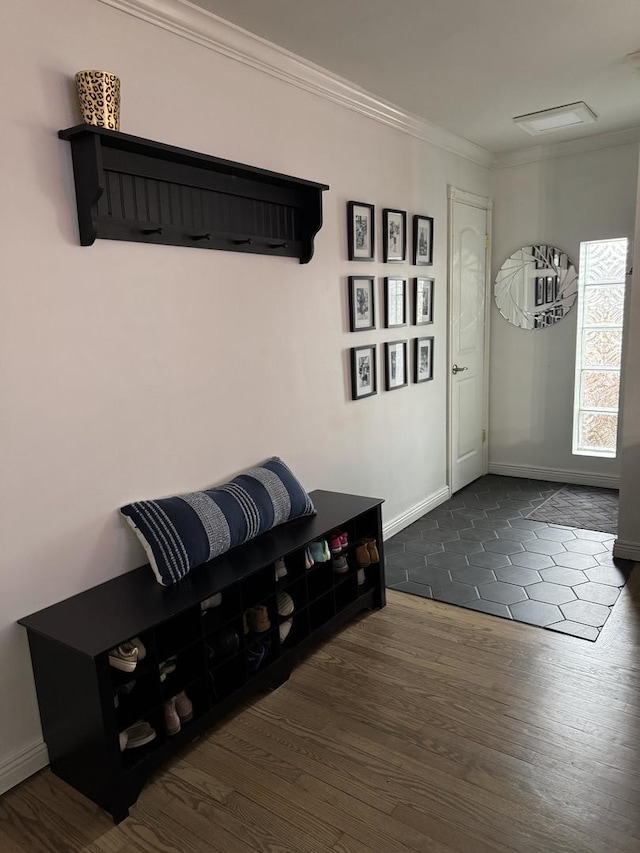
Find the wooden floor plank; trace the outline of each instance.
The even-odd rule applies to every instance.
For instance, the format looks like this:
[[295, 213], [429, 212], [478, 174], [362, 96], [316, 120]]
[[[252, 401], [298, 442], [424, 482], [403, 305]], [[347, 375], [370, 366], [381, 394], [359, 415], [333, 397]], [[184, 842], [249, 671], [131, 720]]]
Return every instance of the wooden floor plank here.
[[593, 643], [390, 590], [387, 608], [353, 623], [302, 662], [285, 686], [258, 699], [194, 744], [147, 785], [129, 819], [115, 827], [103, 813], [45, 769], [0, 799], [0, 851], [8, 853], [286, 853], [601, 853], [640, 853], [640, 574], [635, 569], [597, 641]]

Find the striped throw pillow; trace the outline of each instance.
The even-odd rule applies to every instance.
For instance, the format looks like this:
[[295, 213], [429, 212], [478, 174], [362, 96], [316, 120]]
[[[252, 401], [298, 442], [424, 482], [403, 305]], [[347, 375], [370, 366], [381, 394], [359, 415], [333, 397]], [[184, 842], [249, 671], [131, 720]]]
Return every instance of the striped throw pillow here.
[[278, 525], [302, 516], [316, 515], [316, 510], [309, 496], [293, 473], [281, 459], [273, 457], [260, 466], [247, 471], [224, 485], [202, 491], [153, 500], [135, 502], [122, 507], [120, 511], [143, 545], [158, 582], [165, 586], [176, 583], [193, 568], [206, 562]]

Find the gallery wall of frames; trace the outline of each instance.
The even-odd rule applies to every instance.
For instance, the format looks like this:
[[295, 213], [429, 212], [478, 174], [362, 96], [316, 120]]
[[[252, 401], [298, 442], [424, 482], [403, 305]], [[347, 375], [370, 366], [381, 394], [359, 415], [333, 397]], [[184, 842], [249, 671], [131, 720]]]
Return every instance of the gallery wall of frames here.
[[[386, 392], [398, 389], [432, 380], [434, 363], [434, 335], [420, 335], [417, 327], [431, 325], [434, 319], [434, 278], [417, 275], [409, 278], [390, 276], [348, 275], [348, 307], [350, 332], [370, 332], [377, 329], [378, 317], [381, 329], [407, 329], [416, 326], [416, 337], [405, 337], [380, 344], [370, 343], [350, 348], [350, 383], [352, 400], [360, 400], [378, 394], [378, 361]], [[375, 205], [349, 200], [347, 209], [348, 261], [376, 262]], [[408, 263], [407, 211], [385, 208], [382, 212], [382, 259], [385, 264]], [[431, 266], [433, 261], [434, 222], [432, 216], [412, 215], [411, 262], [413, 266]], [[380, 296], [380, 307], [376, 308], [377, 290]]]

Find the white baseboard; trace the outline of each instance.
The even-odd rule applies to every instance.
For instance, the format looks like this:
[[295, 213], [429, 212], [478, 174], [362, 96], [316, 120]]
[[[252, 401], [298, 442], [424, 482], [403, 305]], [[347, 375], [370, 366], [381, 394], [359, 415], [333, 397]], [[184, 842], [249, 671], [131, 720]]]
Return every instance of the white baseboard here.
[[613, 556], [621, 559], [625, 559], [640, 563], [640, 542], [635, 542], [627, 540], [622, 540], [618, 538], [614, 543], [613, 548]]
[[449, 486], [445, 486], [407, 510], [389, 521], [383, 525], [383, 538], [385, 541], [406, 527], [450, 498], [451, 494]]
[[49, 761], [47, 749], [43, 741], [38, 741], [19, 753], [0, 763], [0, 795], [24, 780], [47, 765]]
[[586, 485], [614, 489], [619, 489], [619, 477], [615, 477], [592, 473], [582, 473], [560, 469], [551, 469], [514, 465], [507, 465], [489, 462], [489, 473], [506, 476], [543, 480], [579, 485]]

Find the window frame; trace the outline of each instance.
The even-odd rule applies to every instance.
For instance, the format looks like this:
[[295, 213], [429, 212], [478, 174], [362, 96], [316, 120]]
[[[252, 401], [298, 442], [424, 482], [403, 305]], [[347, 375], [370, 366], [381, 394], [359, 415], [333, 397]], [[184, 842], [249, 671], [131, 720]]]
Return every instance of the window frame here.
[[[589, 371], [601, 373], [614, 373], [621, 377], [621, 363], [618, 367], [604, 366], [592, 366], [583, 364], [586, 334], [590, 332], [609, 331], [619, 331], [622, 337], [624, 317], [620, 324], [607, 324], [585, 325], [586, 309], [586, 288], [622, 288], [622, 310], [624, 314], [624, 308], [626, 281], [626, 272], [628, 265], [629, 241], [627, 237], [581, 241], [578, 283], [576, 342], [573, 418], [572, 455], [608, 458], [617, 458], [617, 440], [615, 448], [597, 448], [580, 445], [580, 423], [582, 414], [608, 414], [619, 415], [619, 393], [616, 408], [587, 406], [582, 404], [582, 374]], [[598, 282], [587, 282], [587, 257], [588, 247], [607, 243], [624, 243], [626, 250], [624, 269], [625, 274], [621, 281], [612, 279]]]

